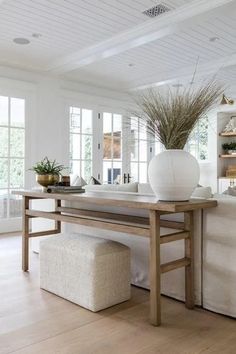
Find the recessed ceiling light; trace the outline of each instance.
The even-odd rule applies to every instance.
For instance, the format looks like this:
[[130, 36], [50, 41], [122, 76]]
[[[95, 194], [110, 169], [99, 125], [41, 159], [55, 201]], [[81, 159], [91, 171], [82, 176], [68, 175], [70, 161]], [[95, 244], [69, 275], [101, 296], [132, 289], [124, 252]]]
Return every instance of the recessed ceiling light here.
[[177, 83], [175, 84], [173, 84], [172, 87], [177, 88], [183, 87], [183, 84]]
[[211, 42], [215, 42], [219, 40], [220, 40], [220, 38], [216, 36], [214, 37], [210, 37], [209, 40]]
[[30, 41], [28, 39], [21, 37], [17, 38], [14, 38], [13, 41], [14, 43], [22, 45], [26, 45], [30, 43]]
[[40, 33], [33, 33], [32, 36], [34, 38], [38, 38], [42, 37], [42, 34]]
[[136, 65], [133, 63], [129, 63], [128, 66], [130, 67], [134, 67]]

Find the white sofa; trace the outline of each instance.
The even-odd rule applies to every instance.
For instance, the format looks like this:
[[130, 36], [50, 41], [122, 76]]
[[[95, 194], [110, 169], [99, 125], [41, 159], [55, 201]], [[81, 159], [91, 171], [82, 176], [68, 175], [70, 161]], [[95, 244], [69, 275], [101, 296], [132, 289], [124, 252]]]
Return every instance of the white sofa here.
[[[224, 195], [216, 195], [212, 196], [218, 201], [218, 207], [204, 210], [203, 217], [201, 212], [195, 212], [195, 296], [196, 304], [201, 305], [205, 308], [213, 311], [231, 316], [236, 318], [236, 208], [236, 197]], [[123, 243], [131, 248], [132, 267], [132, 283], [141, 287], [149, 288], [148, 269], [149, 241], [145, 238], [114, 232], [100, 230], [96, 230], [96, 235]], [[184, 300], [184, 269], [179, 269], [162, 275], [162, 293], [180, 300]], [[86, 186], [87, 190], [105, 191], [115, 193], [123, 192], [132, 193], [148, 194], [152, 193], [149, 185], [145, 184], [129, 184], [119, 186], [115, 185], [97, 186]], [[183, 241], [178, 241], [170, 244], [162, 245], [161, 254], [162, 262], [166, 262], [183, 256]], [[89, 234], [93, 234], [94, 229], [70, 224], [65, 225], [67, 231], [79, 231]], [[147, 215], [145, 211], [131, 210], [127, 208], [113, 208], [113, 210], [109, 208], [109, 211], [121, 213], [141, 215]], [[210, 189], [205, 189], [204, 193], [206, 197], [211, 197]], [[171, 215], [164, 218], [176, 218], [181, 219], [182, 215]], [[199, 190], [195, 190], [194, 197], [200, 197]], [[98, 210], [108, 211], [105, 207], [98, 207]], [[80, 208], [89, 208], [89, 205], [79, 205]], [[163, 234], [170, 230], [162, 229]]]
[[203, 225], [203, 253], [202, 257], [203, 263], [202, 294], [202, 304], [204, 308], [211, 310], [215, 312], [225, 314], [236, 318], [236, 197], [225, 195], [214, 195], [214, 197], [218, 202], [218, 206], [215, 208], [204, 210]]
[[[115, 232], [105, 231], [107, 230], [96, 229], [96, 236], [98, 236], [120, 242], [131, 248], [131, 280], [132, 284], [149, 289], [149, 240], [146, 238]], [[185, 284], [184, 269], [179, 269], [162, 275], [162, 293], [180, 300], [185, 300]], [[195, 213], [195, 298], [196, 304], [201, 305], [201, 212], [197, 211]], [[90, 185], [85, 188], [88, 191], [115, 193], [124, 192], [134, 194], [154, 194], [148, 184], [131, 183], [124, 185]], [[165, 263], [184, 256], [184, 241], [178, 241], [170, 244], [165, 244], [161, 246], [161, 262]], [[125, 214], [129, 215], [148, 216], [147, 211], [143, 210], [133, 210], [129, 208], [121, 208], [114, 207], [96, 206], [93, 205], [93, 209], [103, 211]], [[85, 227], [72, 224], [66, 224], [66, 230], [70, 232], [80, 232], [93, 235], [94, 228]], [[66, 206], [77, 207], [88, 210], [91, 206], [85, 203], [81, 204], [73, 202]], [[171, 215], [163, 217], [166, 219], [183, 220], [183, 215], [179, 214]], [[162, 234], [173, 232], [173, 230], [162, 228]]]

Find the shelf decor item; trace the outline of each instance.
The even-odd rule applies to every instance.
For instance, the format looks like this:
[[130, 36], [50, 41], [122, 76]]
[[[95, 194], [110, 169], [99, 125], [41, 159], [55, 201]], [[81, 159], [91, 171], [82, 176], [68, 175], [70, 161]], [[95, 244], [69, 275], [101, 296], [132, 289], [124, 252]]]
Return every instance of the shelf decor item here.
[[54, 185], [59, 182], [61, 173], [62, 170], [66, 169], [66, 167], [62, 165], [57, 163], [56, 160], [50, 161], [47, 156], [44, 159], [36, 163], [30, 170], [34, 171], [36, 174], [36, 180], [40, 185], [44, 187], [48, 187], [50, 185]]
[[234, 104], [234, 100], [230, 98], [229, 98], [224, 94], [223, 93], [222, 98], [220, 104], [222, 105], [229, 104], [227, 105], [232, 105]]
[[226, 125], [223, 131], [225, 133], [236, 133], [236, 120], [235, 122], [236, 116], [231, 116], [229, 121]]
[[236, 142], [229, 142], [231, 143], [226, 143], [222, 144], [222, 147], [226, 154], [232, 155], [236, 155]]
[[138, 109], [132, 113], [132, 117], [136, 117], [145, 129], [158, 141], [164, 146], [166, 150], [154, 156], [150, 162], [148, 170], [149, 182], [155, 194], [159, 200], [168, 201], [184, 201], [189, 200], [192, 193], [199, 181], [200, 175], [200, 171], [198, 161], [189, 153], [183, 150], [193, 129], [199, 121], [219, 99], [223, 92], [223, 87], [213, 80], [197, 88], [182, 89], [163, 91], [151, 89], [144, 93], [138, 94], [135, 99]]

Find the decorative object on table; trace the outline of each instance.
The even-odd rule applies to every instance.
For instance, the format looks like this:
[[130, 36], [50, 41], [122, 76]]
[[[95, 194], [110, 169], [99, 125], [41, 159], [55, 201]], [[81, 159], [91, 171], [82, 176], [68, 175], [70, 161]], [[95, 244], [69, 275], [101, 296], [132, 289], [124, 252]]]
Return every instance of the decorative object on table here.
[[87, 185], [87, 182], [80, 176], [76, 175], [72, 177], [71, 180], [71, 185], [74, 186], [79, 186], [83, 187]]
[[46, 188], [46, 192], [49, 193], [84, 193], [85, 191], [82, 187], [78, 186], [66, 186], [54, 185], [50, 185]]
[[91, 177], [89, 183], [91, 185], [101, 185], [101, 184], [97, 179], [92, 176]]
[[223, 105], [225, 104], [232, 105], [234, 104], [234, 100], [227, 97], [225, 96], [227, 95], [223, 94], [222, 97], [220, 104]]
[[54, 185], [60, 181], [60, 177], [62, 169], [63, 170], [67, 168], [63, 165], [57, 163], [56, 160], [50, 161], [47, 156], [44, 159], [36, 163], [30, 170], [34, 171], [36, 174], [36, 180], [41, 186], [46, 187], [49, 185]]
[[236, 142], [229, 142], [231, 143], [226, 143], [222, 144], [222, 147], [226, 154], [232, 155], [236, 155]]
[[192, 131], [198, 122], [218, 100], [223, 91], [223, 87], [219, 85], [213, 80], [196, 89], [193, 88], [173, 91], [171, 89], [167, 92], [150, 89], [146, 93], [136, 96], [135, 101], [138, 107], [138, 111], [132, 112], [132, 116], [138, 118], [140, 122], [155, 139], [163, 144], [166, 150], [153, 157], [149, 165], [148, 171], [149, 179], [152, 188], [159, 200], [168, 201], [181, 201], [188, 200], [199, 181], [200, 173], [199, 165], [196, 159], [189, 153], [183, 150]]
[[230, 120], [229, 121], [226, 125], [223, 131], [224, 132], [230, 133], [231, 132], [236, 132], [236, 116], [231, 116]]
[[70, 176], [61, 176], [61, 180], [60, 184], [61, 186], [65, 186], [69, 187], [70, 185]]

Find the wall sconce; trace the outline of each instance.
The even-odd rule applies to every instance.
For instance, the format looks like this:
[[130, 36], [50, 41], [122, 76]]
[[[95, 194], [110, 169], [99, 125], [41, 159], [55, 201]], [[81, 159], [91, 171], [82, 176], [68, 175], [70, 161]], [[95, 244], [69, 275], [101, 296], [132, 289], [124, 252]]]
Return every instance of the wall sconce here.
[[220, 103], [222, 105], [226, 104], [233, 105], [234, 104], [234, 100], [229, 98], [224, 95], [226, 94], [223, 94], [222, 99]]

